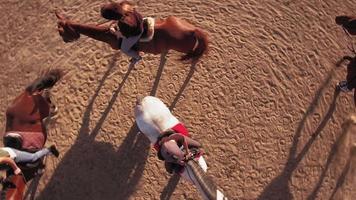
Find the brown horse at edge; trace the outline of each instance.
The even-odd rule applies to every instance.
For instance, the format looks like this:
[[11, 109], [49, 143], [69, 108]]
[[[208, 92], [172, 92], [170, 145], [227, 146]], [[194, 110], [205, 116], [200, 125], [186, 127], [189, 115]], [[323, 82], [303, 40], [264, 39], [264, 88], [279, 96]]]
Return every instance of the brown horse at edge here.
[[[191, 60], [192, 63], [197, 61], [207, 52], [209, 40], [207, 34], [201, 29], [183, 20], [173, 16], [170, 16], [165, 19], [159, 19], [155, 21], [153, 38], [149, 41], [145, 42], [139, 42], [138, 46], [138, 50], [146, 53], [157, 54], [166, 54], [170, 49], [186, 54], [181, 57], [181, 60]], [[82, 34], [94, 39], [107, 43], [114, 49], [120, 49], [121, 44], [120, 39], [115, 34], [110, 31], [110, 25], [88, 25], [75, 22], [69, 20], [62, 15], [56, 12], [56, 15], [58, 19], [58, 30], [64, 41], [69, 42], [79, 39], [81, 33]], [[122, 11], [134, 9], [132, 4], [126, 1], [123, 1], [119, 3], [111, 3], [103, 5], [102, 8], [110, 6]]]
[[[24, 90], [8, 107], [6, 113], [6, 128], [4, 136], [4, 146], [15, 148], [25, 151], [34, 152], [44, 147], [47, 138], [46, 123], [53, 114], [51, 109], [52, 103], [48, 95], [46, 96], [44, 91], [54, 86], [61, 78], [65, 74], [60, 70], [51, 70], [41, 77], [37, 79]], [[9, 175], [7, 179], [12, 186], [8, 187], [3, 184], [3, 188], [1, 194], [1, 199], [11, 200], [21, 200], [24, 198], [24, 194], [26, 187], [26, 182], [34, 177], [36, 172], [40, 167], [44, 167], [42, 163], [38, 163], [33, 168], [26, 165], [18, 165], [24, 173], [19, 175]]]

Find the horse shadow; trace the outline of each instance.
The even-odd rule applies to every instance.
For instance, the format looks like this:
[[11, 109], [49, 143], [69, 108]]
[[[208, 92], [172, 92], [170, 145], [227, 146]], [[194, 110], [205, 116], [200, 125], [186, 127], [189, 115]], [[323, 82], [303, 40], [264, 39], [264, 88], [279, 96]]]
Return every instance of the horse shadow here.
[[[283, 170], [280, 175], [273, 179], [264, 189], [257, 199], [259, 200], [270, 199], [287, 199], [285, 200], [293, 199], [293, 196], [288, 185], [291, 179], [292, 175], [294, 171], [307, 153], [309, 149], [325, 127], [332, 116], [336, 108], [336, 104], [337, 98], [340, 92], [339, 88], [335, 88], [332, 100], [327, 112], [322, 120], [316, 129], [302, 149], [298, 155], [297, 153], [297, 149], [300, 138], [305, 125], [309, 116], [314, 112], [316, 108], [318, 103], [327, 87], [331, 81], [335, 73], [334, 68], [328, 75], [324, 82], [318, 90], [315, 96], [304, 115], [297, 128], [293, 137], [292, 144], [289, 153], [287, 161]], [[318, 189], [317, 186], [316, 193]]]
[[336, 185], [332, 192], [331, 196], [330, 196], [329, 200], [331, 200], [335, 199], [335, 196], [340, 187], [345, 183], [347, 175], [351, 172], [351, 177], [355, 177], [356, 159], [356, 146], [352, 146], [350, 150], [350, 154], [346, 164], [345, 165], [336, 183]]
[[[318, 181], [316, 185], [311, 193], [307, 198], [308, 200], [312, 200], [317, 198], [318, 191], [319, 191], [321, 187], [327, 172], [334, 158], [340, 150], [344, 143], [347, 139], [347, 135], [349, 132], [349, 128], [350, 130], [351, 123], [348, 123], [343, 125], [341, 134], [340, 134], [335, 142], [332, 146], [331, 150], [327, 158], [327, 160], [325, 166], [324, 166]], [[346, 172], [348, 171], [351, 161], [349, 157], [348, 162], [345, 166], [347, 168], [344, 168], [341, 177], [340, 175], [340, 180], [344, 180], [346, 176]]]
[[131, 64], [122, 81], [114, 92], [108, 104], [94, 128], [90, 131], [89, 125], [94, 103], [105, 81], [108, 77], [112, 69], [115, 65], [116, 61], [114, 56], [107, 70], [99, 83], [92, 98], [91, 98], [82, 118], [82, 125], [79, 131], [79, 134], [75, 142], [60, 162], [47, 185], [39, 195], [37, 199], [109, 199], [128, 199], [135, 191], [138, 183], [143, 173], [149, 150], [149, 142], [142, 134], [138, 134], [139, 130], [134, 122], [126, 137], [117, 150], [114, 147], [111, 143], [99, 141], [94, 141], [117, 98], [123, 86], [134, 66]]

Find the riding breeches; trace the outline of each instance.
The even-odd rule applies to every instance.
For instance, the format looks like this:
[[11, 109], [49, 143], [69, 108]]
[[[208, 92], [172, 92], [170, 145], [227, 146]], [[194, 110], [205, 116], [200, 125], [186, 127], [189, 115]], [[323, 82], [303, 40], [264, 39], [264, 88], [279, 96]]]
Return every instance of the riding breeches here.
[[139, 40], [142, 34], [142, 31], [139, 35], [126, 38], [127, 37], [123, 37], [121, 45], [121, 50], [126, 54], [131, 57], [136, 58], [134, 59], [139, 59], [140, 57], [137, 51], [133, 50], [132, 48]]
[[49, 149], [45, 148], [42, 149], [34, 153], [31, 153], [14, 149], [11, 149], [15, 152], [16, 156], [14, 159], [16, 163], [23, 163], [30, 162], [34, 162], [50, 153]]

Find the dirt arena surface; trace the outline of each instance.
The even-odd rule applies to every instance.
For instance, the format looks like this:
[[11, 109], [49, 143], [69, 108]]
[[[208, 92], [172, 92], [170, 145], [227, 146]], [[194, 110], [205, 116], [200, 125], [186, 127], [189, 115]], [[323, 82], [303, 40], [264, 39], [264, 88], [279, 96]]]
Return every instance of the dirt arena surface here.
[[106, 22], [99, 16], [99, 8], [104, 1], [85, 0], [27, 1], [5, 0], [0, 3], [1, 20], [0, 29], [0, 103], [1, 119], [0, 130], [4, 131], [6, 106], [42, 71], [50, 67], [66, 69], [70, 72], [65, 79], [53, 89], [53, 97], [57, 103], [60, 113], [55, 125], [49, 130], [49, 142], [56, 143], [61, 153], [59, 160], [51, 156], [46, 160], [47, 168], [39, 183], [35, 181], [31, 187], [36, 193], [36, 200], [68, 200], [87, 199], [92, 200], [143, 199], [200, 199], [195, 188], [174, 176], [169, 176], [145, 137], [139, 134], [134, 122], [133, 109], [137, 95], [156, 95], [172, 108], [175, 115], [186, 124], [194, 138], [203, 143], [209, 168], [208, 173], [231, 199], [343, 199], [350, 200], [356, 198], [356, 155], [352, 156], [351, 144], [356, 141], [356, 127], [344, 123], [354, 111], [353, 93], [334, 93], [335, 84], [346, 76], [346, 66], [336, 67], [335, 63], [345, 55], [352, 55], [347, 48], [348, 39], [340, 27], [334, 23], [334, 16], [342, 14], [355, 14], [356, 1], [314, 0], [220, 0], [184, 0], [136, 1], [142, 15], [160, 18], [172, 15], [186, 19], [209, 32], [211, 41], [209, 54], [192, 71], [189, 64], [178, 62], [180, 53], [171, 51], [165, 65], [160, 67], [160, 56], [145, 54], [143, 61], [136, 65], [134, 69], [129, 69], [128, 57], [104, 44], [82, 36], [76, 43], [64, 43], [56, 31], [56, 18], [53, 11], [60, 9], [72, 19], [87, 23]]

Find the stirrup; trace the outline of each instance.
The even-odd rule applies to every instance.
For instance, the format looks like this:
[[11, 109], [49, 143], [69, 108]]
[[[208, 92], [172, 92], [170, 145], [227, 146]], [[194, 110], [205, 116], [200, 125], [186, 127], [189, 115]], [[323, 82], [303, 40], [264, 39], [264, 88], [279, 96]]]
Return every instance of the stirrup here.
[[350, 92], [351, 90], [347, 87], [348, 85], [346, 80], [342, 81], [340, 81], [337, 85], [338, 88], [343, 92]]
[[134, 65], [135, 64], [141, 60], [142, 60], [142, 58], [140, 55], [139, 58], [134, 58], [133, 56], [130, 60], [130, 63]]

